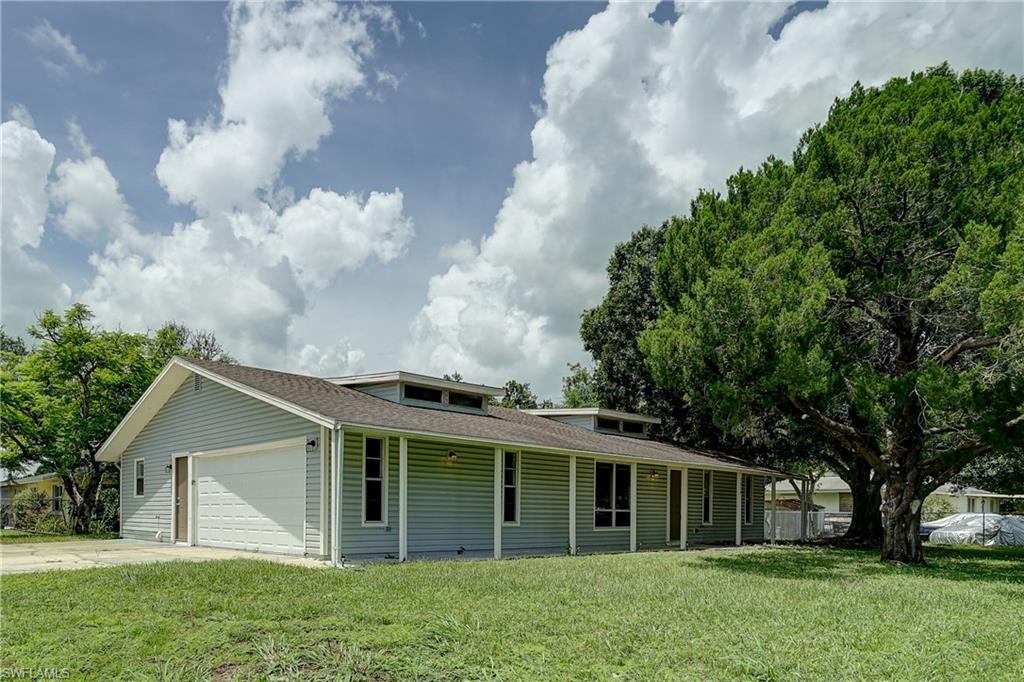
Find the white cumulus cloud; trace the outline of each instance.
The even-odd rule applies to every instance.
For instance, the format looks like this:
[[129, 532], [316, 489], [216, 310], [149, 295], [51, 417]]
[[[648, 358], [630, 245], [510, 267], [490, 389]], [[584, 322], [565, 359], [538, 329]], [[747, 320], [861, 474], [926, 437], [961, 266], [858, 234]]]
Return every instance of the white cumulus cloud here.
[[[221, 112], [218, 118], [191, 124], [171, 120], [168, 141], [156, 168], [157, 177], [173, 201], [190, 204], [198, 214], [193, 221], [175, 225], [170, 234], [142, 234], [129, 224], [90, 259], [97, 275], [82, 296], [103, 323], [133, 329], [152, 328], [171, 318], [195, 327], [214, 329], [226, 348], [243, 361], [296, 370], [344, 372], [358, 365], [364, 355], [343, 337], [322, 348], [297, 340], [292, 327], [307, 310], [309, 298], [330, 284], [343, 271], [359, 268], [372, 258], [386, 263], [400, 256], [413, 236], [413, 221], [405, 215], [402, 191], [343, 194], [317, 187], [296, 201], [290, 188], [278, 184], [285, 160], [313, 151], [331, 128], [329, 113], [332, 102], [365, 88], [367, 63], [374, 53], [374, 30], [395, 31], [390, 9], [371, 5], [336, 5], [316, 0], [300, 4], [261, 3], [232, 5], [228, 12], [229, 54], [220, 88]], [[66, 208], [60, 223], [86, 233], [93, 223]], [[92, 155], [68, 167], [68, 176], [88, 161], [99, 168]], [[96, 195], [113, 197], [117, 188], [109, 183]], [[114, 217], [116, 204], [102, 204]], [[103, 173], [93, 172], [89, 177], [96, 182]]]
[[271, 189], [287, 159], [310, 153], [331, 130], [328, 105], [335, 99], [346, 97], [366, 83], [364, 63], [374, 52], [373, 27], [397, 30], [392, 10], [378, 5], [337, 5], [325, 2], [309, 2], [296, 6], [270, 2], [232, 5], [229, 11], [229, 62], [219, 89], [221, 108], [218, 116], [192, 124], [177, 119], [169, 122], [169, 145], [162, 153], [155, 173], [173, 202], [192, 204], [201, 214], [250, 207], [258, 191]]
[[429, 281], [427, 302], [411, 324], [411, 338], [403, 353], [407, 366], [436, 373], [454, 367], [478, 380], [500, 382], [510, 377], [528, 380], [546, 394], [554, 393], [566, 361], [582, 357], [578, 334], [579, 313], [598, 302], [606, 288], [604, 268], [613, 246], [645, 223], [654, 224], [684, 211], [700, 187], [717, 187], [741, 165], [754, 166], [769, 154], [788, 155], [803, 130], [824, 118], [833, 99], [846, 93], [856, 80], [872, 85], [947, 60], [956, 68], [981, 67], [1020, 70], [1022, 9], [1020, 4], [839, 3], [795, 17], [775, 42], [766, 31], [786, 9], [780, 4], [703, 3], [679, 5], [676, 19], [659, 23], [652, 18], [654, 3], [615, 3], [592, 17], [584, 28], [563, 35], [548, 52], [541, 112], [532, 132], [533, 158], [516, 166], [513, 185], [490, 232], [481, 239], [476, 254], [463, 243], [445, 250], [454, 263]]

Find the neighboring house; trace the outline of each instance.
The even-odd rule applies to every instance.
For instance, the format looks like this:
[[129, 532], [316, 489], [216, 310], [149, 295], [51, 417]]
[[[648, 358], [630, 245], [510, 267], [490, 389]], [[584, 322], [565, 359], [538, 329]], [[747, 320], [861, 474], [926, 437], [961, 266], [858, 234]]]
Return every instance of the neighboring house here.
[[121, 467], [121, 533], [123, 537], [268, 552], [354, 559], [516, 555], [640, 550], [697, 544], [763, 542], [764, 502], [758, 491], [778, 472], [697, 450], [685, 449], [647, 439], [651, 417], [600, 409], [519, 411], [487, 405], [502, 389], [400, 372], [325, 379], [221, 363], [173, 358], [96, 455]]
[[[939, 487], [932, 495], [947, 498], [959, 512], [999, 512], [1000, 501], [1024, 497], [1020, 496], [998, 494], [972, 487], [958, 487], [951, 484], [946, 484]], [[852, 496], [849, 486], [837, 475], [829, 474], [824, 476], [816, 483], [813, 495], [813, 502], [830, 512], [852, 512]], [[777, 486], [777, 500], [799, 500], [798, 496], [788, 481], [780, 481]], [[770, 488], [766, 488], [765, 499], [771, 500]]]
[[55, 473], [44, 473], [5, 480], [0, 483], [0, 505], [4, 510], [8, 509], [15, 495], [27, 490], [36, 490], [48, 500], [51, 513], [55, 515], [62, 515], [70, 499], [59, 476]]

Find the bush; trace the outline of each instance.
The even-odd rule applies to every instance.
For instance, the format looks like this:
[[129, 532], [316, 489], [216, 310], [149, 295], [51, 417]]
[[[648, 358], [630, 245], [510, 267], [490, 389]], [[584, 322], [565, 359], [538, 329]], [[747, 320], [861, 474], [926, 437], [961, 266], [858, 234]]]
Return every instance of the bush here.
[[119, 530], [119, 493], [117, 488], [111, 487], [102, 489], [99, 498], [99, 503], [90, 522], [90, 533], [116, 532]]
[[922, 508], [922, 514], [921, 518], [923, 522], [933, 521], [956, 513], [956, 508], [945, 496], [931, 495], [925, 499]]
[[48, 515], [39, 519], [35, 525], [34, 530], [39, 533], [55, 535], [67, 535], [70, 531], [68, 524], [61, 516], [55, 515]]
[[51, 508], [49, 499], [36, 489], [27, 489], [16, 494], [11, 505], [11, 525], [15, 528], [25, 530], [35, 530], [37, 523], [42, 519], [48, 516]]

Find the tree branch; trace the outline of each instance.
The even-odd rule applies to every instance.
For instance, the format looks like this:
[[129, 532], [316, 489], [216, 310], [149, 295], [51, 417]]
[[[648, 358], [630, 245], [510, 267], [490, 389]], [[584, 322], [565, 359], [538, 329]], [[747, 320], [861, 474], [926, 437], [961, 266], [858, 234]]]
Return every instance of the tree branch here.
[[889, 470], [889, 466], [861, 435], [855, 428], [832, 419], [804, 401], [790, 394], [789, 402], [817, 428], [824, 433], [836, 439], [852, 452], [860, 456], [877, 471], [883, 474]]
[[1004, 337], [971, 337], [952, 344], [939, 354], [936, 358], [940, 366], [946, 366], [955, 359], [962, 353], [976, 349], [994, 346], [1001, 342]]

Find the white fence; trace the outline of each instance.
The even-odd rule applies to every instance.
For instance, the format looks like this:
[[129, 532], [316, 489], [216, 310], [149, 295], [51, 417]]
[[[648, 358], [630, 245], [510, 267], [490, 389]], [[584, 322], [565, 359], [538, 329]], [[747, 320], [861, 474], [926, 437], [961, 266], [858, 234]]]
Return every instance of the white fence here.
[[[838, 537], [843, 535], [849, 527], [852, 519], [852, 514], [843, 512], [815, 511], [807, 512], [808, 520], [807, 536], [809, 539]], [[775, 539], [780, 540], [798, 540], [801, 536], [801, 511], [773, 510], [765, 510], [765, 539], [771, 539], [773, 525], [776, 532]], [[773, 516], [777, 523], [773, 524]]]

